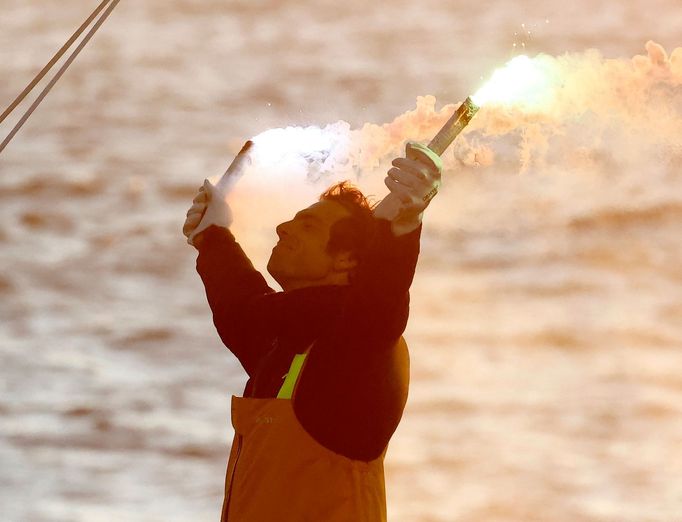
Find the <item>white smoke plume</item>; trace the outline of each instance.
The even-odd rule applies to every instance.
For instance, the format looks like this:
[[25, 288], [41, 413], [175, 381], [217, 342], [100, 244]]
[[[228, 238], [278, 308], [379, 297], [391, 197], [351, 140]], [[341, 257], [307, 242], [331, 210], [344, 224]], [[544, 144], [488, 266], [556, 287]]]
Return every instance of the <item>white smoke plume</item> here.
[[[650, 41], [645, 44], [646, 54], [627, 59], [608, 59], [595, 50], [558, 56], [539, 55], [531, 59], [548, 76], [551, 89], [539, 104], [492, 104], [484, 106], [444, 155], [444, 185], [440, 199], [450, 200], [448, 205], [440, 204], [444, 224], [456, 221], [465, 227], [468, 215], [480, 224], [483, 212], [491, 220], [496, 213], [500, 219], [522, 204], [525, 210], [538, 204], [539, 193], [531, 186], [547, 176], [554, 178], [540, 195], [552, 211], [561, 211], [560, 199], [567, 196], [584, 198], [584, 205], [589, 205], [589, 190], [601, 190], [606, 179], [614, 178], [613, 197], [600, 198], [601, 205], [618, 204], [628, 197], [630, 202], [644, 201], [651, 190], [664, 190], [671, 169], [679, 170], [682, 154], [682, 47], [669, 54], [657, 43]], [[267, 198], [270, 209], [277, 219], [313, 202], [316, 196], [335, 181], [350, 179], [378, 200], [388, 192], [382, 181], [392, 158], [403, 155], [405, 143], [410, 140], [428, 143], [457, 107], [457, 102], [437, 108], [434, 96], [419, 96], [415, 108], [384, 124], [368, 123], [357, 129], [342, 121], [320, 127], [314, 126], [267, 130], [254, 138], [253, 163], [238, 187], [242, 204], [251, 206], [255, 202], [248, 194], [261, 201]], [[476, 192], [476, 183], [497, 183], [504, 196], [491, 210], [488, 202], [473, 204], [466, 191]], [[527, 183], [522, 186], [508, 179], [510, 174], [522, 174]], [[576, 177], [602, 180], [576, 188]], [[567, 210], [574, 214], [586, 208], [574, 202]]]
[[[505, 161], [516, 159], [522, 172], [534, 165], [544, 166], [552, 154], [568, 153], [560, 145], [578, 147], [570, 152], [584, 155], [590, 147], [598, 147], [614, 132], [636, 139], [640, 150], [645, 144], [678, 147], [682, 128], [682, 48], [678, 48], [669, 56], [659, 44], [649, 41], [646, 45], [647, 55], [638, 55], [630, 60], [604, 58], [597, 50], [555, 57], [540, 55], [532, 59], [550, 75], [556, 88], [541, 106], [507, 105], [487, 106], [482, 109], [445, 157], [446, 163], [460, 162], [466, 165], [490, 166], [498, 155]], [[434, 96], [420, 96], [414, 109], [383, 125], [369, 123], [356, 130], [343, 121], [321, 127], [292, 127], [268, 130], [255, 137], [254, 166], [270, 183], [297, 173], [315, 182], [347, 177], [358, 180], [384, 166], [387, 160], [401, 154], [406, 140], [429, 141], [458, 105], [449, 104], [437, 110]], [[512, 137], [518, 146], [510, 150], [506, 139]]]

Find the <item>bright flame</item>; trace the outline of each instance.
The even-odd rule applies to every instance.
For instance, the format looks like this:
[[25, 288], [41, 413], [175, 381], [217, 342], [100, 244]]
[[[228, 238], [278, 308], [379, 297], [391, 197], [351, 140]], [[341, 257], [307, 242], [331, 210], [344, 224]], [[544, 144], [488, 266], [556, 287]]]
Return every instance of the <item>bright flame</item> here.
[[316, 126], [279, 128], [267, 130], [253, 138], [254, 144], [254, 150], [252, 156], [256, 165], [267, 169], [274, 167], [278, 170], [307, 170], [309, 166], [314, 165], [320, 170], [326, 170], [331, 167], [342, 157], [347, 156], [350, 136], [350, 126], [345, 122], [340, 121], [321, 128]]
[[471, 98], [479, 107], [487, 104], [510, 105], [520, 104], [533, 107], [537, 107], [548, 103], [556, 85], [555, 76], [552, 72], [548, 63], [539, 57], [532, 59], [522, 54], [512, 59], [503, 67], [495, 70], [490, 80], [483, 85]]

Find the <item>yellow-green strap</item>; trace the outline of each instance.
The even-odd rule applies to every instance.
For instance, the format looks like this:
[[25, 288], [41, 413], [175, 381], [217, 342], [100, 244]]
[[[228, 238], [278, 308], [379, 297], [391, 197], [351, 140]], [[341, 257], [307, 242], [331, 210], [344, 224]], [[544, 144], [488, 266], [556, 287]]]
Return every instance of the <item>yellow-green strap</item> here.
[[286, 378], [279, 391], [277, 397], [279, 399], [291, 399], [294, 389], [297, 380], [307, 354], [306, 352], [301, 354], [296, 354], [293, 359], [288, 373], [286, 374]]

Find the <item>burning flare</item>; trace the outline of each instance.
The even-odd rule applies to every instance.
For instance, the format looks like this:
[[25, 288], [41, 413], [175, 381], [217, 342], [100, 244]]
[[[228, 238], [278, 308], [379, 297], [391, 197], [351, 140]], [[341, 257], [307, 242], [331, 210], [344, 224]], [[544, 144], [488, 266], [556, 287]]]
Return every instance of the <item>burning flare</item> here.
[[531, 59], [523, 54], [512, 59], [503, 67], [495, 70], [489, 81], [484, 84], [472, 97], [473, 102], [480, 107], [487, 104], [500, 105], [524, 105], [529, 108], [538, 108], [548, 105], [557, 86], [556, 76], [551, 69], [550, 63], [541, 56]]

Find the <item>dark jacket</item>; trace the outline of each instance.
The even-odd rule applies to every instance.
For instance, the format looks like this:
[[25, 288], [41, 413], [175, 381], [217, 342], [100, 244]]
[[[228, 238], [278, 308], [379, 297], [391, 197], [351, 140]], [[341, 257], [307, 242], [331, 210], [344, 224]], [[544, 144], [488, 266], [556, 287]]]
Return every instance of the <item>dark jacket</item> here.
[[393, 237], [388, 220], [377, 220], [373, 240], [366, 260], [358, 270], [352, 284], [314, 287], [282, 292], [275, 292], [251, 263], [229, 230], [213, 226], [205, 231], [197, 262], [197, 270], [203, 281], [216, 328], [223, 342], [239, 360], [249, 377], [244, 393], [245, 397], [275, 398], [294, 355], [302, 352], [314, 341], [298, 386], [293, 406], [296, 416], [308, 433], [327, 448], [353, 459], [372, 460], [381, 454], [400, 421], [408, 393], [409, 358], [406, 350], [397, 343], [406, 326], [409, 306], [409, 291], [418, 258], [421, 227], [408, 235]]

